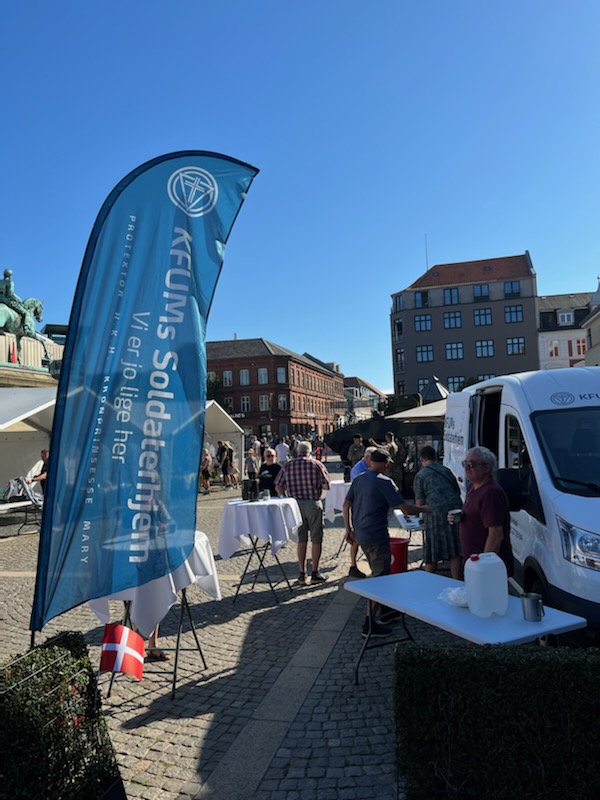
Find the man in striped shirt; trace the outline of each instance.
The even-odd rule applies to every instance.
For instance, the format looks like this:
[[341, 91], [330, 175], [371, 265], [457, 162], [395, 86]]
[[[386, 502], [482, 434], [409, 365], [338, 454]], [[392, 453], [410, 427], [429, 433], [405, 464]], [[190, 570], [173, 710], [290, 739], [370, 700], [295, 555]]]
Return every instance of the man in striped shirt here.
[[311, 542], [311, 585], [325, 582], [326, 578], [319, 573], [318, 568], [322, 549], [323, 527], [323, 506], [320, 499], [323, 490], [331, 489], [330, 479], [327, 470], [321, 462], [313, 459], [311, 455], [312, 449], [309, 442], [304, 441], [297, 444], [297, 457], [285, 464], [275, 480], [275, 487], [279, 495], [285, 495], [295, 498], [298, 503], [303, 523], [298, 531], [298, 539], [297, 554], [299, 566], [298, 583], [306, 584], [305, 566], [309, 531]]

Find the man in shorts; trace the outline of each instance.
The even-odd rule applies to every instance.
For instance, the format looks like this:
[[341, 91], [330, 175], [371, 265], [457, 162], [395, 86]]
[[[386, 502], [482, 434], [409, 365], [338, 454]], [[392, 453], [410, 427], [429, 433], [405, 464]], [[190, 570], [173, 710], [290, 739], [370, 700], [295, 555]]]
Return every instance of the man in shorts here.
[[311, 585], [323, 583], [327, 579], [318, 571], [322, 547], [323, 529], [323, 505], [321, 499], [322, 490], [329, 490], [331, 486], [329, 475], [324, 465], [311, 457], [311, 443], [302, 440], [297, 447], [297, 457], [285, 464], [275, 479], [275, 487], [278, 494], [293, 497], [297, 500], [303, 524], [298, 530], [297, 554], [299, 567], [298, 583], [306, 585], [306, 561], [309, 531], [311, 542]]
[[[358, 542], [366, 555], [373, 578], [391, 573], [391, 552], [388, 528], [388, 512], [394, 508], [400, 508], [405, 515], [417, 515], [422, 512], [431, 513], [429, 506], [417, 506], [407, 503], [400, 493], [396, 485], [385, 473], [391, 460], [389, 453], [381, 449], [374, 449], [371, 454], [369, 469], [353, 480], [343, 506], [343, 511], [347, 541], [351, 544]], [[379, 620], [373, 619], [378, 605], [369, 600], [369, 613], [363, 625], [362, 635], [366, 637], [370, 632], [371, 636], [383, 637], [391, 634], [392, 630], [386, 623], [400, 616], [400, 612], [382, 607]]]

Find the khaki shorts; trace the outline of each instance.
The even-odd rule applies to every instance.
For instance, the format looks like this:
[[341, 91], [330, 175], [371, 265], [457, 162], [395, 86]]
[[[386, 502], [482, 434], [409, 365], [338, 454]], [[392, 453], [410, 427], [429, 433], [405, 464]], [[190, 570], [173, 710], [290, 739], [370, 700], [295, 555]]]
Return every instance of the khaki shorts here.
[[307, 543], [309, 531], [311, 542], [317, 544], [322, 543], [323, 535], [323, 506], [321, 500], [297, 500], [299, 507], [303, 523], [298, 530], [298, 543]]

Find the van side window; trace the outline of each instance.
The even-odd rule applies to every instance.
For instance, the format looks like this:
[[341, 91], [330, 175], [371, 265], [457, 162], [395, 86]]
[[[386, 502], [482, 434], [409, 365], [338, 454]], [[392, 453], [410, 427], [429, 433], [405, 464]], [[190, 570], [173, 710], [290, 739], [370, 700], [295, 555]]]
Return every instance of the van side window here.
[[506, 415], [506, 435], [505, 439], [506, 455], [505, 466], [518, 470], [521, 489], [525, 499], [524, 510], [544, 524], [545, 520], [536, 480], [526, 444], [518, 421], [513, 415]]

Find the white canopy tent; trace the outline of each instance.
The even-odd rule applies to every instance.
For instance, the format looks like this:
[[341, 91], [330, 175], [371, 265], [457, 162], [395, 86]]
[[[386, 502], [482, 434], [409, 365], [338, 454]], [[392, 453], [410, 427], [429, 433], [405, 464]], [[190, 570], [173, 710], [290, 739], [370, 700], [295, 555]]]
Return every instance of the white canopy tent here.
[[442, 399], [425, 405], [416, 407], [411, 409], [388, 416], [386, 419], [398, 420], [408, 422], [433, 422], [437, 421], [441, 422], [444, 420], [446, 409], [446, 399]]
[[50, 434], [53, 420], [56, 391], [54, 387], [33, 388], [13, 387], [8, 388], [2, 387], [0, 391], [0, 489], [4, 488], [10, 479], [19, 476], [25, 476], [40, 459], [40, 450], [49, 448]]
[[238, 467], [240, 471], [240, 479], [243, 472], [244, 448], [244, 435], [243, 430], [219, 404], [213, 400], [209, 400], [206, 404], [204, 446], [213, 445], [216, 452], [217, 446], [217, 441], [229, 441], [233, 446]]
[[[35, 388], [31, 387], [0, 387], [0, 488], [4, 487], [11, 478], [26, 474], [40, 458], [40, 450], [49, 448], [56, 396], [56, 387]], [[238, 459], [238, 465], [242, 471], [244, 449], [244, 437], [243, 430], [215, 400], [206, 403], [205, 434], [205, 447], [210, 442], [216, 446], [217, 440], [226, 440], [232, 443]]]

